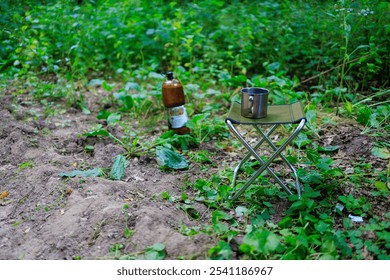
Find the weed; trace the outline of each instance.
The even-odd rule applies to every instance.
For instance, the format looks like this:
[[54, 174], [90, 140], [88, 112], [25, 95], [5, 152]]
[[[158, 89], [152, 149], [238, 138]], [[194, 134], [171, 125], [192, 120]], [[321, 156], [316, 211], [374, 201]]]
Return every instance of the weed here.
[[27, 161], [22, 163], [21, 163], [18, 168], [17, 171], [19, 172], [25, 169], [29, 168], [33, 168], [35, 165], [36, 164], [32, 161]]
[[156, 243], [148, 247], [141, 251], [132, 253], [130, 254], [125, 254], [123, 251], [125, 247], [123, 244], [117, 243], [113, 245], [110, 247], [111, 256], [109, 256], [115, 259], [128, 260], [142, 259], [151, 260], [162, 260], [166, 257], [165, 245], [161, 243]]
[[128, 239], [132, 239], [131, 238], [135, 232], [135, 231], [128, 228], [129, 216], [128, 212], [129, 206], [130, 205], [126, 204], [122, 207], [122, 211], [125, 217], [125, 227], [123, 232], [123, 236]]
[[122, 250], [124, 249], [124, 245], [119, 243], [117, 243], [113, 245], [110, 248], [110, 250], [113, 254], [114, 258], [118, 258], [121, 254], [122, 256]]
[[92, 235], [88, 243], [88, 245], [92, 246], [95, 242], [96, 240], [100, 235], [102, 229], [106, 223], [106, 219], [103, 219], [103, 220], [98, 223], [97, 223], [95, 227]]

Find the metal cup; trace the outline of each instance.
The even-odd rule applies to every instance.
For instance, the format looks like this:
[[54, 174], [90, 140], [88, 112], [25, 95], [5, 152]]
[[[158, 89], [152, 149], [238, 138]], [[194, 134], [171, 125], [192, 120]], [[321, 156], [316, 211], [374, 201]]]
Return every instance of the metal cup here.
[[266, 117], [267, 115], [268, 90], [263, 88], [255, 87], [245, 88], [241, 89], [241, 116], [248, 118], [253, 118], [257, 119]]

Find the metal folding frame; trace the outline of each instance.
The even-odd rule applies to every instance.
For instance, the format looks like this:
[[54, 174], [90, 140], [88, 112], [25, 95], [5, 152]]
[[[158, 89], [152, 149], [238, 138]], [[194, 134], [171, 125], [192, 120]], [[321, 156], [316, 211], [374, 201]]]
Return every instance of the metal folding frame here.
[[[282, 153], [285, 149], [299, 134], [305, 125], [306, 121], [300, 101], [298, 106], [285, 105], [269, 106], [267, 110], [271, 111], [273, 116], [269, 118], [255, 120], [238, 117], [237, 111], [239, 108], [238, 104], [233, 104], [226, 120], [229, 129], [244, 146], [249, 151], [238, 164], [235, 168], [232, 181], [232, 186], [235, 186], [238, 173], [243, 164], [252, 156], [259, 162], [260, 167], [230, 199], [234, 200], [238, 198], [266, 169], [275, 180], [287, 193], [291, 195], [293, 194], [289, 187], [280, 179], [270, 167], [270, 164], [279, 156], [290, 168], [295, 178], [295, 187], [299, 198], [300, 198], [302, 190], [301, 186], [299, 182], [299, 178], [295, 168]], [[287, 139], [278, 147], [273, 143], [270, 137], [277, 127], [287, 124], [297, 124], [297, 126]], [[235, 125], [249, 125], [254, 127], [261, 138], [254, 146], [251, 146], [240, 133], [236, 128]], [[265, 162], [258, 153], [257, 151], [264, 142], [267, 142], [274, 152]], [[272, 126], [265, 134], [261, 129], [262, 126]], [[284, 113], [279, 119], [278, 112], [279, 111]], [[294, 108], [299, 112], [294, 112]]]

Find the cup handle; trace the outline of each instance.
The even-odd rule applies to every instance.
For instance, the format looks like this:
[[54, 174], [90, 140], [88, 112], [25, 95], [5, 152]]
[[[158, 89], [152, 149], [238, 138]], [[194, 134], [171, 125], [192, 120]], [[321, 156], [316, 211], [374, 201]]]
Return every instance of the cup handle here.
[[253, 114], [253, 109], [254, 101], [254, 97], [255, 96], [251, 95], [249, 97], [249, 102], [251, 102], [250, 111], [251, 114]]

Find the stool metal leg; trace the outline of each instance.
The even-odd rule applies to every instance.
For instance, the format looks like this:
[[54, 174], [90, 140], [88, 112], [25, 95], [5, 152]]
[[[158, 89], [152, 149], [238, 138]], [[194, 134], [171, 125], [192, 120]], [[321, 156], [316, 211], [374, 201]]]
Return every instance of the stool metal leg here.
[[[303, 119], [294, 131], [282, 145], [278, 148], [275, 151], [269, 158], [269, 159], [262, 164], [262, 165], [250, 178], [237, 192], [231, 199], [234, 200], [239, 197], [256, 178], [266, 169], [268, 169], [273, 177], [279, 182], [280, 182], [282, 187], [290, 194], [292, 194], [288, 187], [285, 186], [276, 175], [268, 167], [270, 164], [286, 147], [299, 133], [305, 125], [305, 120]], [[257, 154], [255, 150], [250, 146], [234, 127], [230, 120], [227, 120], [226, 122], [231, 130], [235, 135], [249, 151], [253, 155], [258, 159], [260, 158], [261, 162], [262, 162], [261, 158]], [[299, 188], [298, 193], [300, 197], [300, 190]]]
[[[232, 182], [232, 186], [235, 186], [236, 179], [239, 171], [243, 164], [249, 159], [252, 154], [250, 152], [245, 155], [245, 156], [238, 164], [235, 168], [234, 171]], [[263, 134], [263, 138], [254, 146], [254, 150], [257, 150], [265, 140], [265, 136]], [[271, 129], [266, 133], [267, 137], [269, 137], [272, 133], [278, 126], [279, 125], [275, 125], [271, 127]]]
[[[243, 191], [266, 169], [268, 170], [273, 178], [291, 195], [292, 193], [287, 186], [285, 186], [278, 176], [271, 170], [268, 166], [272, 161], [275, 158], [270, 158], [268, 161], [264, 162], [261, 158], [256, 152], [245, 140], [239, 133], [235, 128], [230, 121], [231, 120], [227, 120], [228, 125], [231, 130], [250, 152], [247, 156], [249, 158], [250, 155], [252, 155], [262, 164], [263, 164], [261, 167], [262, 171], [254, 174], [247, 182], [244, 186], [241, 187], [241, 188], [236, 195], [232, 198], [233, 200], [240, 196]], [[262, 139], [261, 141], [260, 139], [260, 145], [264, 140], [266, 139]], [[273, 129], [273, 131], [276, 127], [276, 125]], [[266, 133], [270, 135], [270, 132]], [[258, 145], [255, 146], [259, 146], [259, 143]]]
[[[249, 152], [245, 157], [238, 165], [234, 170], [234, 174], [232, 182], [232, 186], [234, 187], [237, 174], [239, 170], [243, 163], [247, 161], [248, 158], [252, 155], [258, 160], [261, 165], [265, 163], [262, 159], [257, 153], [251, 154], [251, 152]], [[292, 193], [290, 190], [281, 180], [273, 171], [268, 165], [266, 168], [270, 173], [272, 177], [276, 180], [278, 184], [282, 187], [291, 195]], [[275, 130], [278, 125], [274, 125], [267, 134], [267, 136], [266, 137], [263, 133], [263, 138], [257, 143], [253, 150], [256, 151], [259, 146], [266, 140], [268, 141], [267, 139], [270, 134]]]
[[[296, 169], [294, 167], [282, 153], [279, 154], [279, 155], [285, 163], [289, 166], [293, 173], [295, 178], [295, 186], [297, 190], [298, 195], [299, 199], [301, 195], [301, 189], [299, 181], [299, 177], [298, 177]], [[264, 137], [267, 142], [273, 149], [275, 152], [277, 149], [277, 148], [274, 144], [262, 131], [256, 124], [255, 127], [259, 134], [260, 134]]]

